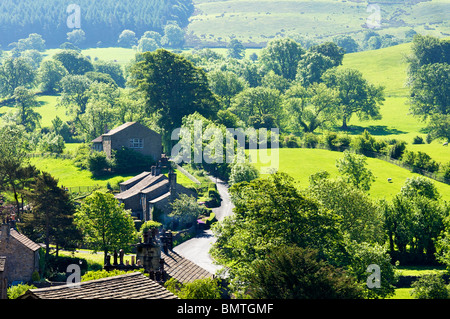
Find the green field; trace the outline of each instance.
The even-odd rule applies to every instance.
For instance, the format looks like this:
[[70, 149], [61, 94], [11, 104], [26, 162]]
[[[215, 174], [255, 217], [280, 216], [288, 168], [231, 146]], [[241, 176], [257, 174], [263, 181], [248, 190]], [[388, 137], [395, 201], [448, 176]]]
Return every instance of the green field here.
[[[188, 42], [216, 45], [223, 45], [232, 38], [236, 38], [251, 46], [257, 46], [275, 37], [294, 35], [299, 35], [314, 38], [318, 40], [325, 39], [342, 34], [348, 34], [360, 38], [363, 32], [367, 30], [366, 21], [372, 13], [367, 11], [367, 2], [339, 0], [319, 0], [315, 1], [299, 0], [195, 0], [196, 13], [191, 17], [187, 32], [190, 38]], [[445, 13], [450, 10], [450, 5], [448, 1], [440, 0], [425, 1], [415, 5], [411, 5], [412, 1], [385, 1], [370, 1], [379, 4], [382, 23], [382, 28], [377, 31], [381, 34], [389, 33], [401, 38], [404, 37], [404, 32], [412, 28], [417, 32], [440, 36], [450, 33], [450, 26]]]
[[[299, 188], [306, 188], [309, 184], [309, 176], [319, 171], [324, 170], [328, 171], [333, 178], [339, 175], [338, 171], [336, 167], [336, 160], [343, 157], [343, 153], [328, 150], [299, 148], [299, 149], [284, 148], [279, 150], [279, 171], [287, 173], [295, 179], [298, 183]], [[420, 175], [411, 172], [406, 169], [382, 160], [373, 158], [367, 158], [368, 168], [372, 171], [376, 178], [369, 192], [372, 197], [378, 199], [385, 198], [389, 200], [395, 195], [399, 193], [407, 178]], [[434, 181], [439, 192], [444, 200], [450, 200], [450, 185]], [[258, 169], [267, 166], [259, 163], [254, 164]], [[392, 182], [388, 182], [388, 178], [392, 178]]]

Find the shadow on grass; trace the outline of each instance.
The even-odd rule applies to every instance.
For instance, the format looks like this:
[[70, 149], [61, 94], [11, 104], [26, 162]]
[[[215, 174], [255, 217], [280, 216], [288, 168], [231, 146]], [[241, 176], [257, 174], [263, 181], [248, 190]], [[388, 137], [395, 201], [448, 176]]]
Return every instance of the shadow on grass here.
[[347, 126], [349, 127], [345, 130], [341, 128], [338, 128], [339, 131], [346, 132], [351, 135], [360, 135], [366, 130], [372, 135], [378, 136], [397, 135], [402, 134], [406, 134], [409, 132], [402, 131], [394, 128], [390, 128], [384, 125], [371, 125], [366, 127], [353, 125], [351, 126]]

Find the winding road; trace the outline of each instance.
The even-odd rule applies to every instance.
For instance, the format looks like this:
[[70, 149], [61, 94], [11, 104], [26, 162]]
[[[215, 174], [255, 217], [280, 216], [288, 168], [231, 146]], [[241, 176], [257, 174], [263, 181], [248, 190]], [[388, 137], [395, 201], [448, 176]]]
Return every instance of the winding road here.
[[[177, 253], [181, 255], [214, 274], [222, 267], [214, 263], [208, 252], [215, 241], [215, 238], [211, 230], [206, 230], [201, 232], [195, 237], [173, 248], [173, 250]], [[228, 184], [221, 180], [216, 178], [210, 177], [212, 181], [216, 183], [218, 191], [222, 199], [221, 206], [212, 209], [215, 214], [217, 220], [220, 221], [227, 216], [232, 214], [233, 205], [228, 191]]]

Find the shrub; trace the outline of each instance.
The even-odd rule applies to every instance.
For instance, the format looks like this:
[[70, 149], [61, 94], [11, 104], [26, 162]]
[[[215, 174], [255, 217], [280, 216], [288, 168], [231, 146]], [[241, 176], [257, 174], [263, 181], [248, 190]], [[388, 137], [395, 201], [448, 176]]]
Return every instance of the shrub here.
[[282, 142], [282, 147], [293, 148], [298, 148], [299, 146], [298, 142], [298, 138], [292, 134], [288, 136], [285, 136]]
[[87, 165], [90, 172], [91, 171], [94, 176], [99, 176], [105, 173], [112, 165], [110, 160], [109, 160], [104, 152], [100, 152], [94, 151], [89, 156], [87, 161]]
[[419, 151], [416, 153], [411, 151], [406, 151], [403, 155], [402, 157], [402, 161], [407, 164], [412, 166], [416, 169], [426, 170], [427, 171], [431, 172], [435, 172], [439, 170], [439, 165], [436, 161], [432, 160], [430, 156], [427, 154], [423, 152]]
[[387, 155], [392, 158], [397, 159], [401, 158], [401, 157], [404, 153], [406, 149], [406, 142], [402, 141], [395, 141], [395, 143], [390, 146], [388, 150], [388, 154]]
[[199, 279], [189, 283], [183, 284], [179, 282], [173, 278], [170, 278], [164, 285], [168, 290], [175, 294], [181, 299], [220, 299], [221, 297], [219, 281], [217, 278], [213, 279], [211, 278]]
[[445, 164], [443, 164], [441, 169], [443, 173], [443, 177], [450, 180], [450, 162], [449, 162]]
[[412, 145], [413, 144], [424, 144], [424, 141], [422, 137], [420, 136], [415, 136], [413, 139]]
[[433, 274], [428, 274], [430, 275], [425, 275], [416, 281], [412, 283], [413, 289], [411, 293], [416, 299], [447, 299], [449, 296], [449, 292], [441, 275]]
[[316, 147], [319, 142], [319, 138], [313, 133], [309, 132], [303, 135], [303, 143], [304, 147], [311, 148], [316, 148]]
[[8, 299], [15, 299], [22, 295], [27, 291], [30, 289], [35, 289], [36, 287], [32, 285], [24, 284], [20, 284], [18, 285], [12, 286], [7, 289], [7, 295]]

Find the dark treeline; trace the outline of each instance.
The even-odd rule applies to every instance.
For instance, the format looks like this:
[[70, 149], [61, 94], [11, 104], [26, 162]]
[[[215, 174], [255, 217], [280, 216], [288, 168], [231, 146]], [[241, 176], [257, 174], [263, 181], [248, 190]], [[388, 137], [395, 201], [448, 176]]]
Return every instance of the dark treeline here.
[[31, 33], [41, 34], [46, 42], [47, 47], [58, 47], [67, 40], [67, 32], [73, 31], [67, 25], [67, 19], [72, 12], [67, 13], [67, 7], [74, 2], [81, 7], [81, 28], [86, 34], [85, 46], [92, 46], [100, 45], [105, 46], [116, 45], [118, 37], [124, 29], [131, 29], [137, 34], [142, 34], [146, 31], [154, 31], [161, 32], [167, 23], [173, 21], [182, 27], [187, 25], [188, 20], [194, 9], [192, 0], [104, 0], [100, 1], [86, 0], [79, 0], [75, 2], [71, 0], [1, 0], [0, 5], [0, 44], [3, 49], [7, 49], [8, 45], [26, 37]]

